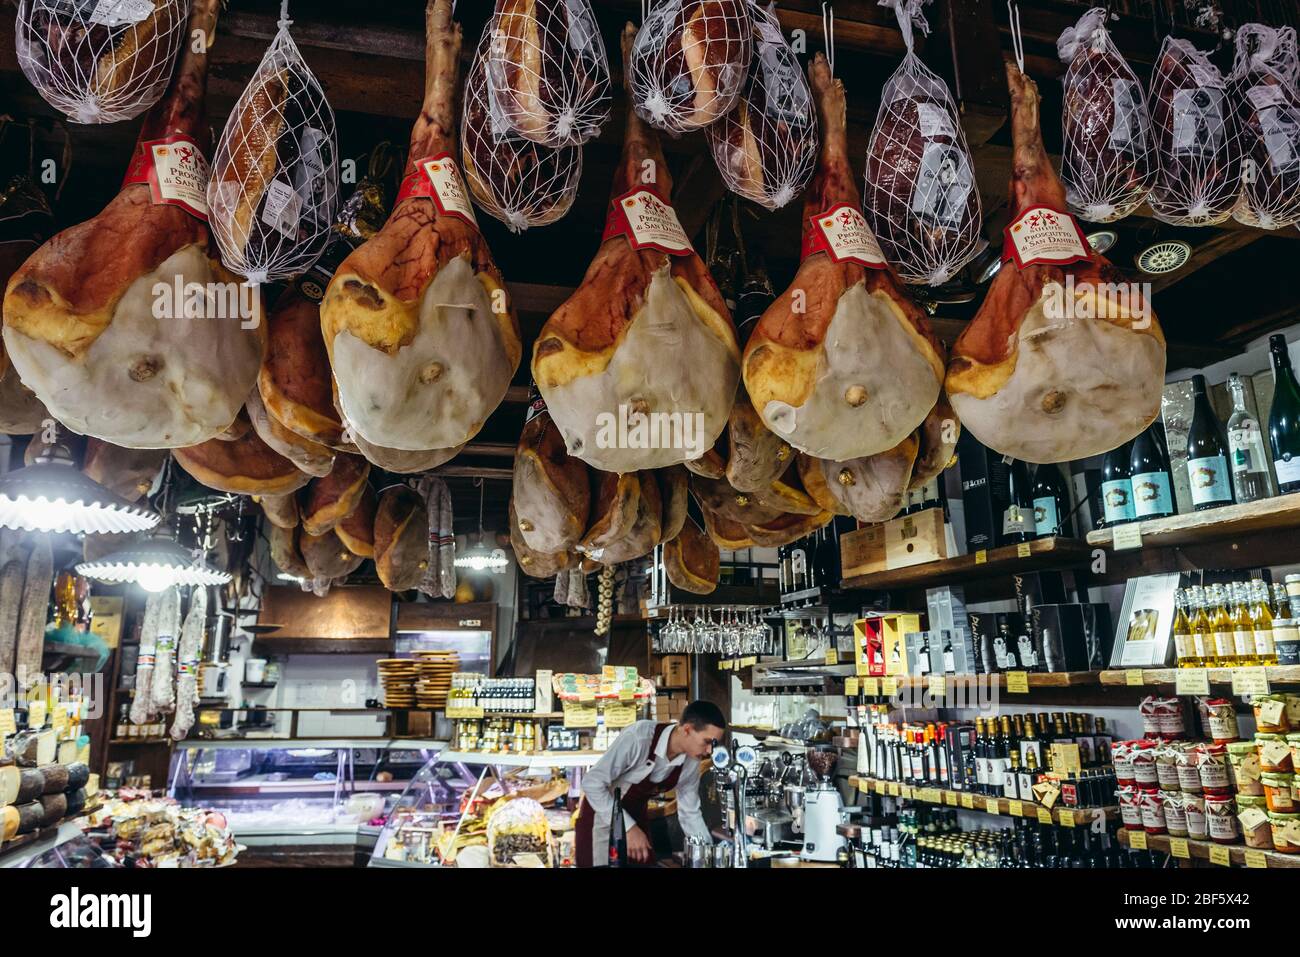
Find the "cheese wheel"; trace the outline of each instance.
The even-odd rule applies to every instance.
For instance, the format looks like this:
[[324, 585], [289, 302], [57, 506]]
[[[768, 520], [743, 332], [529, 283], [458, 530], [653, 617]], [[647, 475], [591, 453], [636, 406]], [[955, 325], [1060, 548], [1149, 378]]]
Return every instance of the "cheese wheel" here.
[[65, 790], [72, 791], [85, 787], [90, 777], [90, 772], [87, 764], [83, 762], [74, 762], [67, 766], [68, 780]]
[[63, 793], [44, 795], [40, 800], [42, 811], [41, 825], [46, 827], [51, 826], [59, 822], [66, 816], [68, 808], [68, 799]]
[[57, 731], [50, 728], [38, 732], [37, 737], [36, 763], [38, 767], [54, 763], [59, 743]]
[[12, 806], [6, 806], [0, 809], [0, 843], [10, 840], [17, 835], [20, 821], [20, 817], [18, 809]]
[[58, 793], [62, 793], [68, 789], [69, 781], [68, 769], [60, 764], [49, 764], [36, 769], [44, 776], [44, 783], [42, 794], [48, 795]]
[[44, 808], [40, 802], [35, 801], [15, 806], [19, 816], [19, 821], [16, 831], [19, 836], [33, 831], [40, 827], [44, 816]]
[[70, 790], [66, 795], [67, 805], [66, 812], [69, 817], [81, 812], [84, 808], [87, 801], [87, 796], [84, 788], [80, 788], [75, 790]]
[[21, 773], [18, 768], [8, 764], [8, 766], [0, 766], [0, 807], [7, 807], [17, 801], [21, 780]]
[[39, 769], [29, 768], [20, 770], [20, 780], [18, 792], [12, 803], [21, 805], [36, 800], [44, 794], [45, 776]]

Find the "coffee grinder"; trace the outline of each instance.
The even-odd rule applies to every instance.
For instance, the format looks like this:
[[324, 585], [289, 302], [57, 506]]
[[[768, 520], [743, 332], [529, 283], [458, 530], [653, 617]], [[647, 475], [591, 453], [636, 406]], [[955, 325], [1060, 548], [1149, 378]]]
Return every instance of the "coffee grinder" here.
[[843, 802], [833, 780], [838, 760], [838, 753], [831, 749], [816, 748], [808, 751], [806, 757], [808, 766], [816, 778], [815, 783], [805, 792], [803, 820], [804, 843], [801, 855], [806, 860], [836, 862], [846, 839], [836, 831], [842, 820]]

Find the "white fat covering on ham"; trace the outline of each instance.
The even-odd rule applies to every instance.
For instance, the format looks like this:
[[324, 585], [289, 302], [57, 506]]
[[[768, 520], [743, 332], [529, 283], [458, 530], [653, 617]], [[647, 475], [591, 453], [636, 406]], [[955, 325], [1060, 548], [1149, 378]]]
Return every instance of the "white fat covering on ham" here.
[[[567, 450], [597, 469], [619, 473], [670, 466], [701, 456], [710, 449], [726, 425], [740, 375], [734, 352], [699, 317], [690, 298], [671, 274], [667, 262], [650, 279], [645, 298], [604, 370], [546, 390], [547, 409], [563, 435]], [[671, 419], [647, 420], [651, 427], [658, 421], [658, 448], [620, 447], [641, 444], [634, 430], [637, 409], [646, 413], [680, 413]], [[619, 434], [620, 406], [626, 407], [627, 439]], [[700, 435], [695, 414], [703, 413], [703, 431]], [[646, 427], [643, 433], [653, 442], [653, 429]]]
[[112, 321], [78, 359], [46, 343], [32, 339], [6, 325], [3, 340], [23, 382], [35, 392], [58, 420], [74, 431], [128, 448], [171, 448], [192, 446], [211, 439], [231, 424], [255, 383], [262, 356], [262, 340], [255, 329], [242, 329], [240, 318], [155, 318], [155, 283], [174, 291], [178, 276], [183, 286], [219, 281], [204, 251], [190, 244], [170, 255], [157, 269], [133, 281], [115, 307]]
[[1062, 296], [1060, 284], [1049, 283], [1019, 326], [1014, 372], [995, 394], [983, 400], [961, 391], [949, 397], [963, 425], [982, 443], [1006, 455], [1031, 463], [1054, 463], [1102, 454], [1142, 432], [1160, 406], [1164, 377], [1151, 375], [1152, 369], [1164, 369], [1163, 344], [1153, 335], [1133, 331], [1103, 319], [1065, 319], [1049, 317], [1046, 305]]
[[342, 412], [353, 429], [369, 443], [401, 451], [451, 449], [472, 437], [502, 399], [514, 372], [492, 306], [492, 298], [465, 257], [454, 258], [441, 268], [423, 293], [419, 310], [419, 328], [413, 340], [391, 355], [371, 347], [348, 331], [340, 332], [333, 341], [333, 366]]
[[[932, 365], [916, 346], [916, 338], [905, 326], [892, 300], [882, 292], [868, 293], [862, 281], [846, 290], [838, 302], [817, 360], [819, 367], [816, 383], [803, 405], [795, 406], [779, 400], [768, 400], [759, 411], [767, 427], [797, 448], [818, 458], [845, 461], [893, 448], [920, 425], [937, 399], [941, 383]], [[866, 400], [855, 407], [845, 398], [856, 388], [866, 389]]]

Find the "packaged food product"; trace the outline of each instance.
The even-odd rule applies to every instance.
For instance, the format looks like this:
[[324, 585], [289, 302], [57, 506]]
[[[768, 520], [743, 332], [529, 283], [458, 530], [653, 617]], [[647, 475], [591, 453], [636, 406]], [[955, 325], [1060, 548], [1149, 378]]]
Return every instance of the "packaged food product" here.
[[1202, 787], [1207, 792], [1226, 793], [1231, 790], [1226, 746], [1215, 744], [1200, 744], [1195, 747], [1201, 756], [1198, 769]]
[[1229, 844], [1236, 843], [1239, 839], [1235, 802], [1232, 797], [1225, 795], [1213, 795], [1207, 794], [1204, 798], [1209, 838], [1218, 843]]
[[1201, 794], [1203, 790], [1199, 770], [1201, 755], [1195, 746], [1186, 746], [1177, 753], [1177, 769], [1180, 785], [1180, 790], [1185, 793]]
[[1300, 630], [1295, 619], [1275, 619], [1273, 623], [1273, 638], [1279, 665], [1291, 665], [1300, 664]]
[[1225, 743], [1239, 740], [1240, 736], [1234, 703], [1230, 699], [1218, 698], [1205, 701], [1206, 717], [1206, 723], [1212, 740], [1218, 743]]
[[1139, 798], [1142, 828], [1149, 834], [1163, 834], [1167, 832], [1164, 795], [1157, 791], [1141, 791]]
[[1263, 796], [1263, 789], [1260, 779], [1261, 771], [1258, 750], [1253, 740], [1245, 742], [1234, 742], [1227, 745], [1235, 791], [1240, 796]]
[[1285, 813], [1294, 813], [1297, 809], [1294, 774], [1288, 773], [1267, 773], [1261, 774], [1261, 780], [1268, 809], [1272, 812]]
[[1293, 771], [1300, 766], [1300, 732], [1293, 732], [1288, 734], [1286, 739], [1291, 753]]
[[1121, 817], [1121, 822], [1126, 830], [1141, 830], [1143, 826], [1143, 820], [1140, 799], [1142, 793], [1134, 787], [1119, 787], [1117, 794]]
[[1132, 762], [1132, 743], [1127, 741], [1114, 741], [1111, 748], [1112, 765], [1114, 766], [1117, 781], [1120, 786], [1132, 786], [1135, 782], [1135, 774]]
[[1257, 695], [1253, 701], [1253, 708], [1258, 732], [1277, 733], [1284, 733], [1290, 730], [1286, 696], [1281, 694]]
[[1134, 741], [1131, 751], [1131, 756], [1135, 781], [1139, 788], [1154, 790], [1158, 785], [1158, 781], [1155, 763], [1156, 755], [1156, 744], [1151, 741]]
[[1167, 831], [1171, 836], [1188, 837], [1188, 827], [1184, 796], [1178, 792], [1161, 792], [1162, 800]]
[[1185, 737], [1182, 702], [1176, 697], [1163, 697], [1149, 696], [1140, 703], [1139, 710], [1143, 720], [1144, 735], [1149, 738], [1161, 738], [1165, 740], [1175, 740]]
[[1237, 817], [1247, 847], [1255, 849], [1273, 849], [1273, 841], [1269, 815], [1262, 799], [1258, 798], [1239, 798], [1237, 802]]
[[1184, 810], [1188, 832], [1187, 836], [1193, 839], [1206, 839], [1208, 835], [1208, 823], [1204, 797], [1199, 794], [1182, 793]]
[[[1286, 694], [1286, 710], [1289, 721], [1292, 727], [1300, 728], [1300, 695], [1292, 694]], [[1292, 663], [1300, 664], [1300, 660]]]
[[1256, 733], [1255, 742], [1258, 751], [1261, 770], [1265, 772], [1290, 772], [1294, 770], [1294, 765], [1288, 740], [1283, 734], [1269, 733]]
[[1300, 853], [1300, 814], [1294, 813], [1273, 813], [1268, 816], [1272, 832], [1272, 841], [1275, 850], [1284, 853]]
[[1177, 762], [1180, 753], [1183, 749], [1177, 744], [1170, 744], [1156, 749], [1156, 765], [1157, 781], [1161, 790], [1169, 792], [1181, 790]]

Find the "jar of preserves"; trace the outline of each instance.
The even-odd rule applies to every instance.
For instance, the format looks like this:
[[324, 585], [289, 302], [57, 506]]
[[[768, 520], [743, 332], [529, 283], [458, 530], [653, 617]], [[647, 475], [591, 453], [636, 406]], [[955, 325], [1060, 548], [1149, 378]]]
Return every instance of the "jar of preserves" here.
[[1294, 790], [1294, 773], [1266, 773], [1261, 774], [1261, 779], [1268, 810], [1272, 812], [1285, 813], [1293, 813], [1297, 811], [1297, 807]]
[[1201, 756], [1194, 745], [1187, 744], [1177, 752], [1177, 768], [1181, 792], [1200, 794], [1203, 790], [1199, 773], [1199, 767]]
[[1228, 844], [1237, 843], [1239, 839], [1238, 822], [1236, 816], [1235, 800], [1231, 796], [1206, 794], [1205, 801], [1208, 837], [1217, 843]]
[[1300, 732], [1293, 732], [1288, 734], [1286, 739], [1291, 753], [1293, 771], [1300, 767]]
[[1229, 743], [1227, 746], [1235, 791], [1240, 796], [1263, 797], [1263, 789], [1260, 779], [1261, 771], [1257, 747], [1253, 741]]
[[1273, 843], [1268, 811], [1262, 798], [1247, 798], [1239, 797], [1237, 801], [1237, 816], [1246, 846], [1255, 849], [1272, 849]]
[[1232, 790], [1228, 767], [1227, 749], [1225, 745], [1217, 744], [1198, 744], [1195, 749], [1200, 755], [1198, 769], [1201, 785], [1205, 792], [1227, 794]]
[[1132, 743], [1128, 741], [1115, 741], [1112, 745], [1111, 750], [1112, 764], [1114, 768], [1117, 781], [1120, 787], [1132, 786], [1135, 782], [1135, 776], [1132, 762], [1131, 749]]
[[1141, 792], [1132, 786], [1120, 788], [1117, 793], [1121, 816], [1121, 822], [1126, 830], [1141, 830], [1143, 826], [1142, 811], [1140, 801]]
[[1290, 746], [1286, 737], [1276, 733], [1256, 733], [1255, 742], [1259, 756], [1260, 767], [1263, 772], [1290, 772], [1294, 770]]
[[1180, 792], [1161, 792], [1166, 828], [1169, 835], [1179, 837], [1189, 837], [1184, 797]]
[[1199, 794], [1182, 793], [1182, 796], [1189, 838], [1205, 840], [1208, 836], [1208, 824], [1204, 797]]
[[1139, 798], [1139, 804], [1141, 811], [1142, 828], [1149, 834], [1163, 834], [1167, 832], [1164, 796], [1158, 791], [1141, 791]]
[[1273, 813], [1269, 815], [1274, 849], [1282, 853], [1300, 853], [1300, 814], [1294, 813]]
[[1256, 732], [1277, 733], [1284, 733], [1290, 730], [1290, 725], [1287, 709], [1287, 699], [1285, 695], [1279, 694], [1257, 695], [1253, 701], [1253, 707], [1256, 723]]
[[1300, 623], [1295, 619], [1275, 619], [1273, 623], [1273, 633], [1275, 649], [1279, 665], [1293, 665], [1300, 664]]
[[1231, 700], [1220, 698], [1205, 701], [1206, 715], [1206, 723], [1211, 739], [1217, 743], [1225, 743], [1239, 740], [1240, 736], [1234, 703]]
[[1158, 786], [1158, 778], [1156, 768], [1156, 746], [1155, 742], [1145, 740], [1132, 742], [1131, 757], [1136, 786], [1142, 789], [1156, 790]]
[[1168, 744], [1156, 749], [1156, 764], [1157, 782], [1160, 789], [1167, 792], [1175, 792], [1181, 790], [1177, 765], [1178, 756], [1182, 748], [1180, 744]]

